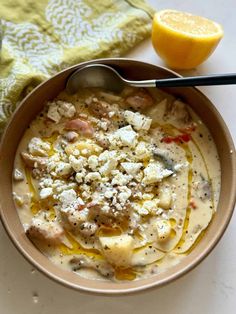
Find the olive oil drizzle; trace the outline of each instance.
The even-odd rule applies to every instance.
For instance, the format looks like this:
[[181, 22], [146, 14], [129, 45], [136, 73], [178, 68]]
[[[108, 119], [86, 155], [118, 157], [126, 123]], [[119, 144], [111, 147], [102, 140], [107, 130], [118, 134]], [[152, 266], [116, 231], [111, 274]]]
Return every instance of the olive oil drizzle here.
[[204, 165], [206, 169], [208, 181], [210, 185], [211, 189], [211, 200], [213, 211], [215, 211], [214, 198], [213, 187], [212, 183], [212, 179], [210, 177], [209, 170], [205, 159], [199, 146], [193, 138], [192, 141], [196, 147], [198, 151], [201, 156], [204, 163]]
[[65, 234], [67, 239], [71, 245], [71, 247], [66, 246], [65, 244], [60, 244], [58, 247], [60, 251], [63, 255], [78, 255], [83, 254], [89, 257], [91, 257], [95, 259], [103, 259], [103, 257], [99, 250], [95, 249], [88, 249], [83, 247], [79, 242], [74, 239], [73, 235], [69, 234], [71, 233], [67, 231]]
[[32, 196], [31, 200], [30, 209], [32, 214], [35, 215], [41, 210], [40, 201], [39, 203], [38, 195], [32, 181], [32, 178], [31, 173], [29, 168], [25, 167], [25, 172], [26, 178], [29, 188], [29, 190]]
[[[189, 169], [188, 178], [188, 193], [187, 197], [188, 201], [188, 205], [186, 211], [186, 215], [184, 220], [182, 236], [181, 237], [175, 248], [176, 249], [178, 250], [184, 244], [188, 228], [191, 211], [190, 203], [191, 197], [191, 193], [192, 179], [193, 175], [192, 168]], [[208, 168], [206, 162], [206, 161], [201, 151], [199, 146], [193, 138], [191, 138], [192, 143], [194, 144], [200, 155], [202, 159], [207, 173], [207, 177], [210, 185], [212, 193], [211, 194], [211, 201], [213, 210], [215, 209], [214, 206], [214, 197], [213, 192], [212, 181], [210, 177]], [[170, 124], [166, 124], [164, 125], [159, 125], [167, 134], [172, 135], [174, 134], [173, 130], [180, 132], [182, 131], [174, 126], [175, 125]], [[189, 148], [188, 144], [176, 143], [185, 150], [186, 157], [190, 165], [192, 164], [193, 159], [192, 154]], [[200, 241], [203, 237], [206, 231], [207, 230], [203, 230], [188, 251], [182, 254], [187, 254], [191, 252], [191, 248], [196, 246]]]
[[[83, 254], [94, 259], [101, 260], [105, 260], [100, 250], [96, 249], [89, 249], [82, 246], [73, 236], [70, 232], [66, 232], [66, 237], [72, 247], [67, 247], [64, 243], [57, 246], [62, 255], [78, 255]], [[182, 246], [185, 241], [186, 235], [186, 231], [188, 230], [189, 220], [191, 212], [190, 202], [191, 198], [191, 189], [192, 185], [193, 171], [191, 166], [193, 159], [192, 153], [187, 143], [175, 143], [185, 151], [185, 156], [190, 165], [188, 173], [188, 189], [187, 196], [188, 204], [185, 217], [183, 224], [182, 235], [175, 249]], [[30, 169], [25, 168], [26, 177], [29, 185], [29, 189], [32, 195], [31, 210], [33, 215], [37, 214], [42, 209], [42, 204], [38, 198], [38, 194], [33, 184]], [[135, 280], [139, 272], [135, 270], [135, 267], [124, 268], [114, 267], [115, 271], [115, 278], [118, 280]], [[159, 127], [169, 135], [176, 135], [176, 132], [181, 133], [181, 130], [170, 124], [165, 124], [161, 125], [155, 122], [155, 127]], [[123, 231], [119, 228], [114, 229], [108, 228], [99, 229], [98, 236], [109, 236], [120, 235]], [[54, 146], [59, 134], [55, 132], [52, 136], [42, 139], [50, 143], [51, 147], [49, 154], [50, 157], [55, 153]], [[211, 185], [212, 190], [212, 184], [206, 162], [198, 145], [192, 137], [191, 141], [196, 147], [203, 160], [207, 173], [208, 179]], [[189, 254], [196, 246], [203, 237], [206, 231], [207, 230], [203, 230], [194, 243], [184, 254]], [[172, 222], [172, 238], [176, 235], [174, 228], [176, 223]], [[149, 243], [143, 247], [134, 249], [135, 253], [153, 243]], [[54, 209], [52, 206], [51, 220], [56, 218]], [[154, 264], [158, 265], [162, 262], [161, 259], [148, 265]], [[214, 209], [214, 197], [212, 192], [212, 205]]]
[[[186, 232], [188, 228], [191, 211], [190, 205], [191, 195], [192, 183], [193, 171], [191, 166], [192, 164], [193, 158], [191, 150], [189, 148], [188, 144], [184, 143], [175, 143], [185, 151], [186, 160], [189, 162], [190, 168], [189, 166], [188, 177], [188, 188], [187, 197], [188, 205], [186, 209], [186, 213], [183, 225], [182, 231], [182, 235], [179, 241], [174, 249], [179, 248], [182, 246], [185, 241], [186, 236]], [[167, 124], [159, 125], [159, 127], [163, 129], [165, 133], [172, 136], [177, 134], [176, 133], [176, 132], [181, 133], [181, 130], [169, 123]]]
[[193, 158], [190, 150], [188, 145], [186, 144], [177, 144], [180, 145], [185, 151], [186, 159], [188, 160], [190, 167], [189, 166], [188, 177], [188, 185], [187, 200], [188, 204], [186, 209], [186, 213], [183, 225], [182, 231], [182, 235], [174, 250], [179, 248], [184, 244], [186, 236], [186, 231], [188, 230], [190, 214], [191, 214], [191, 209], [190, 205], [191, 195], [192, 185], [193, 171], [191, 166]]

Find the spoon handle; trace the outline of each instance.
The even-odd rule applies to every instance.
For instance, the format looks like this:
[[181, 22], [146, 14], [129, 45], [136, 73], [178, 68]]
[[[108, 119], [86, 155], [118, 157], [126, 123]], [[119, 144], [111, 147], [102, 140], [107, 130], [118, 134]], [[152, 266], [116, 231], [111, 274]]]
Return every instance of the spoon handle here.
[[179, 87], [200, 86], [222, 85], [225, 85], [236, 84], [236, 73], [231, 73], [233, 74], [227, 74], [213, 75], [203, 76], [189, 77], [171, 78], [154, 80], [138, 81], [133, 84], [130, 84], [137, 87]]

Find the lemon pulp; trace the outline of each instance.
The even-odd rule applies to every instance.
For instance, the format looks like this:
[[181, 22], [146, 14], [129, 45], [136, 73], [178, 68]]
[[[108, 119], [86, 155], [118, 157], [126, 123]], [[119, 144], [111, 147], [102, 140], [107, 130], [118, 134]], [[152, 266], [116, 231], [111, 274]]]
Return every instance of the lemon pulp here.
[[164, 10], [156, 13], [154, 17], [152, 31], [152, 43], [155, 50], [160, 56], [170, 67], [180, 69], [188, 69], [196, 67], [207, 59], [215, 49], [223, 35], [223, 31], [221, 26], [215, 22], [205, 18], [188, 13], [172, 10]]

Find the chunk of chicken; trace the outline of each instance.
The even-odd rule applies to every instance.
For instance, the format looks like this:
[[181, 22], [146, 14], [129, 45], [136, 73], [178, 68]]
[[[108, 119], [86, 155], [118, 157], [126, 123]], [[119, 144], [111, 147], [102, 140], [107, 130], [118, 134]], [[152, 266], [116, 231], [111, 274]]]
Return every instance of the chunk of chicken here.
[[107, 137], [101, 135], [97, 135], [95, 139], [96, 143], [100, 146], [105, 149], [109, 149], [108, 148], [110, 144], [110, 143]]
[[26, 166], [30, 168], [38, 168], [43, 170], [44, 169], [47, 167], [48, 159], [48, 157], [46, 157], [32, 156], [32, 155], [22, 151], [21, 156]]
[[127, 97], [125, 101], [130, 107], [136, 110], [144, 109], [153, 105], [154, 103], [153, 99], [149, 93], [145, 90], [141, 90], [132, 95]]
[[63, 239], [64, 231], [63, 229], [57, 221], [46, 221], [42, 213], [32, 219], [31, 223], [27, 229], [26, 232], [30, 238], [38, 239], [39, 240], [43, 240], [51, 244], [56, 244], [61, 243]]
[[49, 152], [51, 148], [51, 147], [50, 143], [43, 141], [41, 138], [37, 137], [33, 137], [30, 141], [28, 145], [28, 150], [31, 155], [36, 156], [47, 157]]
[[[61, 215], [62, 221], [66, 229], [72, 230], [76, 232], [79, 232], [84, 231], [79, 227], [88, 220], [88, 216], [89, 212], [87, 208], [81, 209], [78, 206], [78, 209], [71, 209], [65, 210], [67, 209], [61, 209]], [[82, 208], [83, 206], [84, 205], [80, 205], [81, 207]]]
[[108, 117], [108, 113], [112, 110], [110, 110], [110, 106], [108, 102], [101, 100], [96, 99], [98, 98], [93, 98], [89, 108], [90, 112], [95, 116], [101, 118]]
[[168, 106], [167, 107], [167, 114], [172, 117], [171, 118], [179, 122], [177, 123], [181, 123], [184, 125], [188, 124], [188, 123], [192, 122], [192, 119], [190, 114], [188, 111], [186, 104], [179, 100], [175, 100], [173, 103]]
[[110, 278], [114, 276], [114, 269], [110, 264], [103, 260], [95, 260], [90, 258], [86, 256], [81, 254], [81, 255], [74, 256], [70, 261], [70, 263], [74, 271], [80, 270], [80, 269], [84, 268], [88, 268], [92, 269], [96, 271], [100, 274], [105, 277]]
[[92, 137], [93, 133], [94, 135], [94, 130], [92, 126], [91, 126], [89, 122], [82, 120], [78, 118], [69, 121], [65, 124], [65, 128], [68, 130], [71, 130], [76, 131], [82, 135], [83, 135], [86, 137]]

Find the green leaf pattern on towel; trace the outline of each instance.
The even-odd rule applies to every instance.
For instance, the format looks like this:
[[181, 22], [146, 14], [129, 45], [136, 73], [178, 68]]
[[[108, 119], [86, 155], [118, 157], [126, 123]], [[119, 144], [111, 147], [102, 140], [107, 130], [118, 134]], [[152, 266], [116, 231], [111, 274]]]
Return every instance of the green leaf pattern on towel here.
[[52, 42], [50, 37], [46, 34], [42, 33], [36, 25], [29, 23], [15, 24], [10, 22], [4, 21], [3, 24], [5, 30], [3, 40], [3, 44], [13, 58], [17, 60], [21, 60], [21, 63], [28, 66], [30, 72], [40, 72], [46, 75], [50, 75], [51, 69], [53, 65], [59, 63], [63, 54], [63, 49], [59, 45]]
[[[31, 89], [51, 75], [70, 65], [94, 58], [103, 57], [116, 57], [121, 55], [150, 34], [151, 26], [151, 19], [149, 14], [144, 10], [133, 5], [136, 0], [132, 0], [132, 6], [129, 1], [121, 0], [105, 0], [101, 1], [83, 0], [49, 0], [45, 7], [45, 11], [37, 15], [34, 23], [27, 21], [18, 23], [14, 21], [2, 20], [3, 34], [0, 64], [2, 71], [0, 71], [0, 133], [5, 125], [7, 120], [12, 113], [19, 102], [27, 93]], [[139, 0], [137, 3], [143, 2]]]

